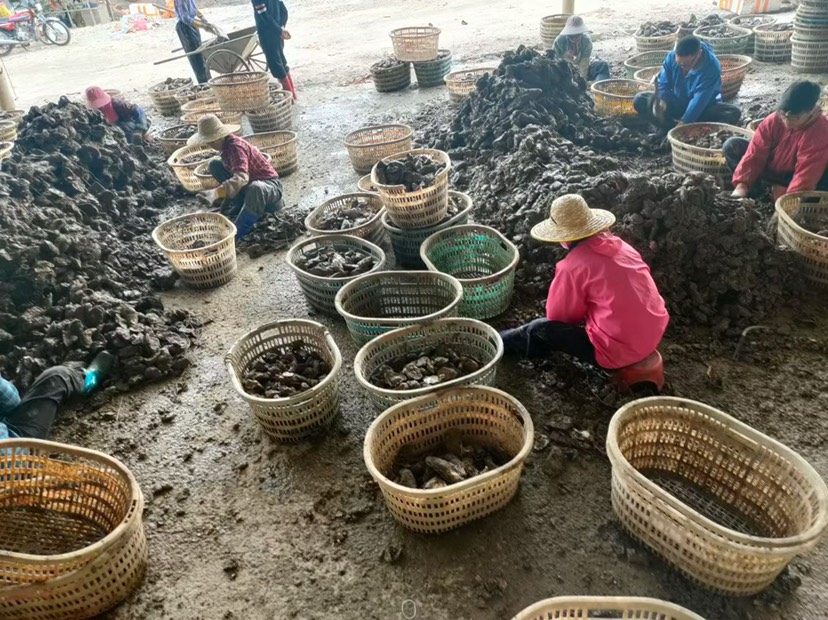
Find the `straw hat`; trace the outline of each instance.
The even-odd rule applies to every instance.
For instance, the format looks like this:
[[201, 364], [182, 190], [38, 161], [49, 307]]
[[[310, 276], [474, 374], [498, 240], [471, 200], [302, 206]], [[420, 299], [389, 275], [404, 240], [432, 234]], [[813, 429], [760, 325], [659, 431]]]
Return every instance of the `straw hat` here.
[[564, 28], [560, 34], [563, 35], [575, 35], [585, 33], [589, 30], [585, 25], [582, 17], [578, 15], [572, 15], [568, 18]]
[[530, 234], [536, 240], [546, 242], [568, 242], [580, 240], [594, 235], [611, 227], [615, 222], [615, 216], [607, 210], [589, 208], [586, 202], [580, 195], [569, 194], [557, 198], [551, 205], [549, 218], [533, 227]]
[[189, 145], [202, 144], [208, 144], [219, 140], [239, 131], [240, 125], [225, 124], [214, 114], [207, 114], [198, 119], [197, 133], [190, 137], [187, 142]]

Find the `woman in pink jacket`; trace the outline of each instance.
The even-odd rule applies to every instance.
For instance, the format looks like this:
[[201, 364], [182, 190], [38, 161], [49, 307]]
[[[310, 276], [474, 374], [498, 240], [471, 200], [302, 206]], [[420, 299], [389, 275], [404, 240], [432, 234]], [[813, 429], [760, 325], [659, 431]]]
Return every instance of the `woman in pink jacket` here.
[[555, 276], [550, 286], [546, 309], [546, 318], [537, 319], [521, 327], [501, 332], [506, 351], [529, 357], [543, 357], [556, 350], [607, 370], [616, 370], [642, 362], [654, 353], [667, 327], [669, 316], [648, 267], [634, 248], [613, 234], [606, 232], [615, 222], [615, 216], [609, 211], [589, 208], [584, 199], [577, 195], [566, 195], [554, 200], [550, 210], [550, 217], [533, 228], [530, 235], [538, 241], [561, 243], [569, 254], [557, 264]]

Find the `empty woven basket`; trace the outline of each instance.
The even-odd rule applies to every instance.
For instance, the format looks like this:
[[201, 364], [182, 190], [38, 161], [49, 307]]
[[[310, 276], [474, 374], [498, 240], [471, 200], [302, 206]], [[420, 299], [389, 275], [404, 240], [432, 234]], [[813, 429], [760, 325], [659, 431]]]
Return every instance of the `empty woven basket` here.
[[675, 604], [656, 599], [637, 597], [607, 597], [567, 596], [547, 599], [534, 604], [518, 613], [512, 620], [586, 620], [600, 618], [604, 620], [705, 620], [700, 616]]
[[388, 125], [376, 125], [362, 128], [348, 134], [344, 141], [350, 159], [355, 171], [360, 174], [370, 173], [376, 163], [386, 157], [412, 149], [413, 129], [407, 125], [399, 124], [390, 124]]

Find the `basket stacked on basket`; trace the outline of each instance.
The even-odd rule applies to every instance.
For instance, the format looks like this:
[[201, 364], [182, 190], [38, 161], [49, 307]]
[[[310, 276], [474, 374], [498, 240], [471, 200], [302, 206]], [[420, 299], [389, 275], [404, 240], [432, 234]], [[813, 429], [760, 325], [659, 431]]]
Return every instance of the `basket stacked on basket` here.
[[608, 620], [629, 620], [633, 619], [652, 620], [705, 620], [696, 614], [675, 604], [657, 599], [638, 597], [599, 597], [573, 596], [551, 598], [536, 603], [518, 613], [512, 620], [586, 620], [592, 618], [600, 618]]
[[[611, 79], [594, 82], [590, 88], [595, 104], [595, 113], [604, 116], [632, 116], [636, 114], [633, 104], [633, 100], [637, 94], [650, 89], [651, 78], [646, 81], [619, 79]], [[658, 75], [659, 68], [655, 67], [644, 71], [656, 70], [653, 75]]]
[[474, 90], [478, 80], [486, 75], [493, 75], [497, 67], [484, 67], [453, 72], [447, 75], [445, 79], [449, 94], [449, 98], [452, 103], [459, 104], [463, 102]]
[[15, 122], [16, 125], [19, 125], [22, 119], [25, 114], [24, 110], [16, 109], [14, 110], [0, 111], [1, 117], [0, 115], [0, 120], [9, 120]]
[[192, 79], [188, 78], [181, 78], [173, 80], [168, 79], [149, 88], [148, 93], [157, 111], [163, 116], [175, 116], [180, 114], [180, 103], [176, 96], [179, 91], [192, 86]]
[[420, 87], [428, 87], [441, 86], [445, 84], [445, 77], [450, 72], [452, 61], [452, 55], [451, 51], [442, 49], [438, 51], [438, 57], [432, 61], [414, 62], [413, 65], [417, 81]]
[[203, 186], [202, 180], [195, 176], [195, 169], [201, 164], [218, 155], [218, 152], [206, 145], [189, 145], [178, 149], [172, 153], [167, 162], [170, 166], [182, 185], [186, 191], [193, 193], [197, 193], [211, 188]]
[[540, 22], [540, 36], [544, 49], [549, 49], [553, 48], [555, 40], [558, 37], [565, 26], [570, 14], [554, 14], [542, 18]]
[[280, 177], [284, 178], [295, 172], [298, 168], [298, 148], [297, 135], [292, 131], [271, 131], [273, 132], [250, 134], [242, 138], [271, 158], [271, 163]]
[[801, 0], [794, 21], [794, 33], [791, 39], [791, 63], [794, 70], [804, 73], [816, 73], [828, 70], [828, 4], [822, 0]]
[[249, 109], [245, 114], [254, 133], [269, 133], [277, 131], [288, 131], [293, 129], [293, 96], [289, 91], [281, 90], [270, 90], [270, 103], [261, 109]]
[[627, 59], [624, 63], [625, 70], [627, 79], [635, 79], [635, 73], [641, 69], [650, 68], [661, 68], [670, 50], [656, 50], [637, 54]]
[[147, 548], [142, 519], [144, 500], [134, 476], [120, 461], [99, 452], [47, 441], [28, 439], [6, 439], [0, 454], [0, 466], [3, 472], [0, 496], [0, 587], [0, 616], [30, 620], [63, 620], [97, 617], [124, 600], [143, 579], [147, 563]]
[[648, 86], [648, 87], [654, 84], [661, 70], [661, 67], [650, 67], [637, 70], [634, 75], [635, 81]]
[[790, 61], [792, 44], [791, 40], [794, 30], [793, 24], [772, 23], [754, 27], [754, 58], [760, 62], [781, 63]]
[[694, 36], [710, 45], [716, 54], [745, 54], [753, 49], [750, 43], [752, 39], [752, 31], [744, 28], [727, 23], [722, 25], [710, 26], [701, 27], [694, 31]]
[[799, 257], [804, 276], [810, 281], [821, 287], [828, 287], [828, 192], [801, 192], [782, 196], [777, 200], [775, 208], [778, 220], [777, 231], [779, 241], [793, 250]]
[[344, 141], [350, 160], [355, 171], [363, 175], [371, 172], [375, 164], [386, 157], [405, 151], [411, 150], [413, 141], [413, 129], [407, 125], [399, 124], [387, 124], [364, 127], [346, 135]]
[[0, 142], [0, 162], [10, 157], [15, 142]]
[[694, 143], [700, 138], [721, 132], [725, 132], [729, 135], [752, 139], [753, 131], [739, 127], [718, 123], [692, 123], [676, 127], [668, 133], [668, 139], [671, 145], [673, 166], [679, 173], [701, 172], [709, 174], [715, 178], [718, 184], [724, 187], [730, 183], [731, 176], [721, 147], [713, 148], [698, 146]]
[[395, 59], [405, 63], [434, 61], [439, 55], [439, 37], [441, 32], [439, 28], [431, 26], [423, 27], [405, 27], [392, 30], [389, 34], [392, 41]]
[[735, 98], [741, 88], [745, 77], [749, 71], [753, 61], [749, 56], [743, 55], [732, 55], [722, 54], [718, 56], [722, 70], [722, 83], [721, 92], [723, 100], [729, 100]]
[[[384, 208], [378, 195], [374, 193], [352, 193], [335, 197], [324, 202], [307, 216], [305, 220], [305, 228], [312, 234], [316, 236], [343, 234], [365, 239], [377, 245], [382, 245], [385, 238], [385, 232], [381, 224], [381, 219], [384, 212]], [[354, 205], [361, 206], [374, 212], [370, 218], [358, 225], [352, 225], [337, 229], [326, 228], [325, 224], [333, 215], [347, 218], [349, 213], [355, 209]], [[342, 226], [347, 225], [343, 220]]]
[[393, 57], [389, 57], [375, 63], [369, 68], [376, 91], [381, 93], [398, 91], [408, 87], [411, 83], [411, 63]]
[[165, 152], [169, 155], [171, 155], [180, 149], [186, 147], [188, 138], [194, 134], [196, 130], [194, 126], [185, 123], [165, 129], [155, 135], [155, 139]]
[[706, 587], [728, 595], [750, 596], [768, 587], [793, 558], [815, 547], [828, 526], [828, 488], [815, 470], [796, 452], [720, 411], [706, 405], [682, 398], [658, 397], [636, 400], [620, 408], [610, 422], [606, 446], [612, 469], [612, 502], [616, 515], [627, 530], [684, 573]]
[[18, 133], [18, 123], [13, 120], [4, 120], [0, 122], [0, 142], [13, 142], [16, 140]]

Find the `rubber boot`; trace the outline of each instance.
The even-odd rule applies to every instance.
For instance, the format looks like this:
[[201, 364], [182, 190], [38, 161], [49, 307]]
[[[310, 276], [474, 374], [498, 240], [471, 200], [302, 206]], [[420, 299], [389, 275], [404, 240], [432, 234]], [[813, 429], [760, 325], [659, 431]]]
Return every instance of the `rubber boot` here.
[[85, 370], [85, 378], [82, 393], [88, 394], [98, 387], [105, 379], [108, 375], [114, 362], [115, 355], [106, 351], [103, 351], [97, 354], [89, 366]]
[[234, 223], [237, 229], [236, 239], [241, 239], [250, 232], [250, 231], [259, 219], [259, 217], [249, 213], [242, 209]]
[[287, 89], [292, 95], [294, 100], [297, 100], [298, 98], [292, 78], [288, 72], [285, 77], [283, 81], [284, 85]]

